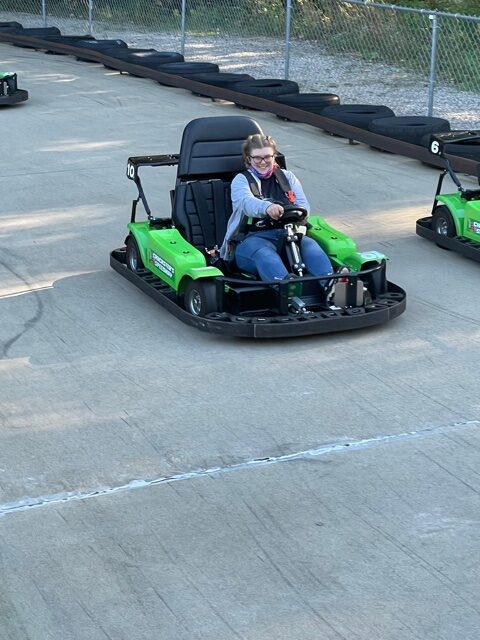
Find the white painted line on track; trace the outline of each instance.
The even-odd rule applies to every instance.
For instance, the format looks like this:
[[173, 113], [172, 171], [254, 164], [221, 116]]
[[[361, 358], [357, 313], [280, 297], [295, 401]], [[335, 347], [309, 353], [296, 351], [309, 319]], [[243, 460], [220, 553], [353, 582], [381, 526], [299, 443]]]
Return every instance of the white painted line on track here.
[[11, 514], [28, 510], [109, 495], [157, 485], [193, 479], [230, 473], [254, 467], [262, 467], [271, 464], [318, 457], [323, 455], [367, 448], [375, 446], [422, 438], [478, 425], [480, 421], [473, 420], [469, 421], [457, 422], [447, 425], [431, 427], [416, 431], [406, 432], [394, 435], [388, 435], [348, 442], [334, 443], [315, 448], [277, 456], [258, 458], [222, 467], [214, 467], [175, 474], [170, 476], [162, 476], [151, 479], [136, 479], [125, 484], [112, 487], [102, 487], [82, 492], [65, 492], [35, 497], [29, 497], [8, 503], [0, 504], [0, 517]]

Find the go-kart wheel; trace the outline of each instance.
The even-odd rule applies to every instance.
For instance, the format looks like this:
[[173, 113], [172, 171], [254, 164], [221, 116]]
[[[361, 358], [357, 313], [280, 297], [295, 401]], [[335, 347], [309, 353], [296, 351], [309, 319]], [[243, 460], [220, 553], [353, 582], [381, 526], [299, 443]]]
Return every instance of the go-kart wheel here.
[[133, 236], [129, 234], [126, 244], [126, 262], [127, 266], [132, 272], [136, 272], [144, 268], [143, 262], [140, 253], [137, 242]]
[[451, 238], [455, 236], [456, 234], [455, 224], [452, 215], [446, 206], [440, 204], [434, 211], [431, 222], [431, 229], [438, 235]]
[[198, 279], [189, 283], [185, 291], [184, 298], [184, 305], [186, 310], [194, 316], [203, 317], [218, 310], [216, 287], [212, 280]]

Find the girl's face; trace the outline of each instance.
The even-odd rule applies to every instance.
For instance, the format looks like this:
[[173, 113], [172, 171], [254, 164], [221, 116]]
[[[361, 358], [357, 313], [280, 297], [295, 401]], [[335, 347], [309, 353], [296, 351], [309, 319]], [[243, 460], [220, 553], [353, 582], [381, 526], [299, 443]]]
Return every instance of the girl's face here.
[[253, 149], [249, 158], [251, 165], [260, 173], [267, 173], [272, 167], [275, 161], [274, 150], [271, 146], [267, 146], [260, 148], [255, 148]]

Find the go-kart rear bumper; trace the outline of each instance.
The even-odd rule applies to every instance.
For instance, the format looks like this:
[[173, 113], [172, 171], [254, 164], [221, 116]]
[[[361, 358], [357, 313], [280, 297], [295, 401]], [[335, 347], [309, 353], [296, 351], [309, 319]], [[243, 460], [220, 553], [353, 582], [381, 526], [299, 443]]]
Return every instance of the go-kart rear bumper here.
[[387, 292], [378, 297], [373, 303], [362, 308], [332, 309], [305, 316], [300, 315], [296, 316], [253, 317], [237, 316], [227, 313], [212, 313], [204, 317], [198, 317], [189, 313], [179, 305], [170, 288], [148, 270], [136, 274], [127, 268], [124, 248], [112, 250], [110, 257], [110, 265], [120, 274], [146, 293], [184, 323], [206, 332], [237, 337], [264, 338], [281, 338], [313, 335], [364, 328], [382, 324], [399, 316], [406, 309], [406, 295], [404, 290], [388, 281]]

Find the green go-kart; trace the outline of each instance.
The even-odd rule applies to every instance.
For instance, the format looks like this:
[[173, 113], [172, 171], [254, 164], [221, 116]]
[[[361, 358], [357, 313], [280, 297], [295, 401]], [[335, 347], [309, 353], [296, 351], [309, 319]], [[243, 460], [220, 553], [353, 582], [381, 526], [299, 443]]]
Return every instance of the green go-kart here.
[[17, 88], [17, 74], [13, 72], [0, 72], [0, 106], [6, 106], [26, 101], [28, 98], [28, 92], [25, 90]]
[[[434, 199], [431, 215], [417, 220], [416, 225], [416, 233], [420, 236], [434, 242], [440, 247], [455, 251], [467, 257], [480, 261], [480, 189], [465, 189], [458, 178], [445, 154], [446, 145], [450, 143], [462, 143], [480, 140], [480, 129], [469, 131], [453, 131], [446, 133], [432, 134], [429, 148], [432, 154], [442, 157], [445, 163], [445, 169], [440, 174]], [[453, 193], [442, 193], [444, 178], [448, 174], [458, 189]], [[478, 176], [480, 184], [480, 163], [478, 169]]]
[[[330, 226], [319, 216], [308, 217], [307, 234], [318, 242], [329, 256], [334, 267], [342, 269], [332, 275], [328, 296], [319, 284], [318, 277], [308, 276], [301, 260], [301, 231], [298, 227], [306, 212], [293, 205], [281, 220], [286, 232], [285, 258], [291, 276], [282, 281], [264, 282], [219, 259], [217, 249], [223, 240], [231, 212], [230, 183], [235, 174], [245, 169], [242, 157], [242, 143], [248, 135], [262, 132], [257, 122], [248, 117], [228, 116], [201, 118], [191, 121], [184, 130], [179, 154], [133, 157], [128, 160], [127, 177], [136, 183], [139, 195], [133, 202], [125, 245], [110, 252], [110, 263], [114, 269], [156, 300], [183, 322], [205, 331], [235, 336], [264, 338], [312, 335], [379, 325], [399, 316], [405, 309], [406, 295], [403, 289], [386, 279], [386, 256], [376, 251], [358, 252], [354, 240]], [[155, 217], [149, 206], [139, 176], [140, 166], [177, 166], [176, 185], [171, 193], [172, 211], [169, 217]], [[136, 221], [137, 204], [142, 201], [148, 219]], [[284, 157], [280, 154], [277, 161], [285, 167]]]

